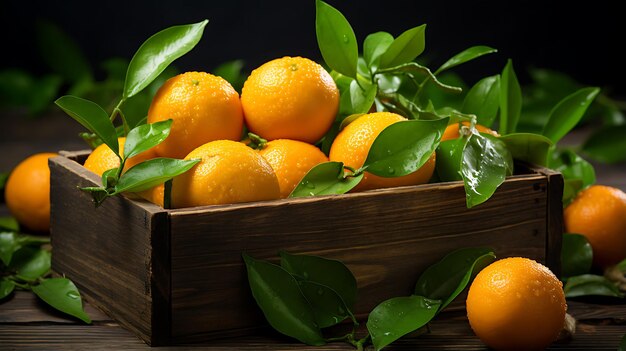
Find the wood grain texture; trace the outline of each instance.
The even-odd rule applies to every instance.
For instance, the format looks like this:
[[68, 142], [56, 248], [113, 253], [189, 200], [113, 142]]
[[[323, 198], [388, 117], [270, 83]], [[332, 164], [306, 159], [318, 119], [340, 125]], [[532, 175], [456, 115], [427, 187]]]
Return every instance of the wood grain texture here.
[[84, 295], [148, 342], [160, 342], [159, 338], [168, 339], [169, 303], [169, 266], [168, 215], [160, 207], [143, 202], [131, 201], [123, 197], [111, 197], [98, 208], [94, 206], [89, 195], [79, 190], [77, 186], [81, 187], [99, 185], [99, 178], [72, 160], [64, 157], [57, 157], [50, 160], [51, 180], [51, 239], [55, 253], [52, 259], [53, 270], [70, 278], [78, 285]]
[[[41, 308], [36, 297], [32, 293], [17, 291], [11, 299], [0, 304], [0, 350], [65, 350], [69, 349], [92, 350], [150, 350], [151, 348], [115, 323], [107, 320], [102, 314], [98, 315], [88, 303], [86, 308], [95, 320], [95, 325], [85, 325], [77, 320], [50, 315], [50, 311]], [[601, 299], [596, 303], [569, 301], [569, 312], [578, 319], [577, 332], [572, 340], [557, 342], [550, 346], [547, 350], [615, 350], [626, 330], [626, 304], [622, 301]], [[444, 312], [431, 323], [431, 333], [415, 338], [402, 338], [385, 350], [488, 350], [473, 334], [463, 312], [452, 313]], [[334, 343], [319, 347], [307, 347], [292, 340], [264, 330], [263, 333], [241, 338], [217, 340], [202, 344], [161, 347], [157, 350], [173, 351], [264, 350], [307, 350], [324, 351], [355, 350], [351, 346], [341, 343]], [[373, 350], [371, 346], [366, 350]]]
[[509, 178], [489, 201], [472, 209], [466, 209], [463, 185], [459, 182], [379, 190], [368, 192], [318, 198], [294, 199], [260, 203], [218, 206], [211, 208], [182, 209], [170, 211], [172, 262], [172, 335], [174, 339], [210, 337], [213, 332], [253, 326], [263, 322], [250, 294], [240, 252], [246, 252], [256, 258], [275, 260], [280, 249], [295, 253], [315, 254], [344, 261], [356, 276], [359, 289], [356, 313], [363, 316], [386, 298], [411, 294], [419, 273], [455, 248], [483, 246], [493, 247], [499, 256], [523, 256], [546, 262], [547, 220], [547, 177], [536, 174]]

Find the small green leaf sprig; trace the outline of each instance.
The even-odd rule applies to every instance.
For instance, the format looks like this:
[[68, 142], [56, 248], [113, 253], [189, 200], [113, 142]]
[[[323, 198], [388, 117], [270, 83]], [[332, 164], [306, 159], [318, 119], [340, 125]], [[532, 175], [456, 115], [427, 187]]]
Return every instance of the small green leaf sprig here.
[[[124, 166], [127, 160], [161, 143], [169, 134], [172, 121], [168, 120], [151, 124], [140, 124], [131, 128], [122, 111], [122, 106], [126, 101], [139, 93], [151, 83], [175, 60], [188, 52], [199, 42], [208, 20], [197, 23], [171, 27], [157, 33], [145, 41], [134, 55], [128, 67], [121, 99], [110, 115], [104, 109], [94, 102], [74, 96], [63, 96], [55, 102], [61, 109], [91, 132], [111, 149], [120, 160], [120, 167], [108, 170], [102, 175], [102, 186], [81, 188], [91, 194], [98, 207], [106, 198], [125, 192], [139, 192], [169, 181], [174, 177], [191, 169], [200, 160], [181, 160], [166, 158], [157, 158], [142, 162], [124, 172]], [[121, 116], [123, 133], [127, 136], [123, 153], [119, 152], [118, 133], [114, 124], [117, 116]], [[166, 191], [165, 205], [169, 204], [169, 195]]]
[[91, 323], [91, 319], [83, 309], [81, 296], [73, 282], [66, 278], [50, 278], [51, 270], [51, 255], [49, 247], [50, 240], [46, 237], [33, 236], [20, 233], [18, 223], [12, 218], [3, 216], [0, 220], [0, 303], [8, 297], [16, 289], [31, 291], [50, 306], [62, 312], [75, 317], [86, 323]]
[[[358, 44], [353, 30], [346, 18], [336, 9], [320, 0], [316, 0], [316, 33], [320, 50], [341, 93], [339, 112], [335, 123], [322, 142], [322, 150], [327, 152], [339, 131], [359, 115], [372, 110], [396, 112], [411, 120], [433, 121], [448, 117], [448, 124], [458, 123], [461, 130], [459, 140], [436, 143], [437, 155], [437, 177], [443, 181], [460, 180], [464, 182], [468, 208], [485, 202], [513, 171], [513, 159], [529, 162], [557, 169], [566, 175], [566, 194], [570, 194], [589, 184], [588, 166], [569, 150], [564, 152], [553, 146], [576, 125], [599, 92], [599, 88], [583, 88], [565, 97], [553, 107], [539, 133], [518, 132], [518, 126], [522, 113], [522, 91], [510, 59], [500, 74], [483, 78], [470, 88], [463, 98], [462, 87], [447, 83], [450, 79], [445, 76], [452, 68], [496, 51], [488, 46], [473, 46], [452, 57], [434, 71], [414, 61], [425, 49], [425, 25], [409, 29], [396, 38], [384, 31], [368, 35], [363, 44], [363, 55], [359, 57]], [[321, 166], [303, 180], [292, 196], [344, 193], [358, 184], [360, 172], [348, 169], [344, 173], [340, 164]], [[475, 124], [491, 128], [497, 122], [501, 136], [495, 137], [478, 133]], [[453, 99], [442, 97], [441, 92], [457, 96]], [[418, 138], [413, 138], [413, 149], [417, 148]], [[311, 186], [318, 183], [323, 184], [323, 190]], [[401, 174], [376, 174], [380, 176], [400, 176]], [[417, 170], [420, 163], [415, 163], [411, 169]], [[333, 177], [344, 183], [339, 187]], [[402, 124], [402, 128], [410, 129], [409, 124]], [[373, 174], [374, 168], [367, 166]], [[461, 125], [464, 120], [469, 126]]]
[[[412, 295], [392, 298], [381, 303], [370, 312], [366, 325], [367, 333], [358, 338], [359, 324], [353, 313], [357, 295], [356, 278], [342, 262], [316, 256], [298, 255], [280, 252], [280, 266], [243, 254], [252, 295], [271, 326], [278, 331], [309, 345], [321, 346], [329, 342], [344, 341], [361, 351], [370, 341], [378, 351], [407, 334], [423, 328], [464, 290], [478, 272], [496, 259], [493, 250], [484, 248], [465, 248], [450, 253], [437, 263], [425, 270], [419, 278]], [[354, 329], [349, 333], [338, 337], [324, 337], [325, 330], [347, 319], [351, 320]]]

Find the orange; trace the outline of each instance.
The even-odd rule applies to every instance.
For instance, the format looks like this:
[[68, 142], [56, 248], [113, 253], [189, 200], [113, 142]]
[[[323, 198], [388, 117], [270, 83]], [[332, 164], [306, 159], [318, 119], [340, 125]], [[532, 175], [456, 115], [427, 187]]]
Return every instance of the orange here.
[[[84, 167], [96, 174], [100, 176], [106, 171], [120, 166], [120, 160], [110, 148], [105, 144], [101, 144], [97, 148], [93, 150], [84, 163]], [[145, 191], [137, 193], [140, 196], [153, 203], [163, 206], [163, 185], [161, 185]], [[153, 148], [128, 159], [125, 164], [123, 171], [126, 171], [137, 164], [156, 157], [156, 154]], [[121, 155], [124, 151], [125, 137], [120, 137], [118, 139], [119, 151]]]
[[[342, 162], [347, 166], [357, 169], [363, 165], [367, 157], [370, 148], [377, 136], [388, 126], [394, 123], [405, 121], [405, 118], [394, 113], [386, 112], [378, 112], [364, 115], [349, 124], [338, 134], [331, 147], [329, 157], [330, 161], [335, 161]], [[386, 178], [378, 176], [365, 172], [364, 177], [359, 184], [353, 191], [360, 191], [379, 188], [421, 184], [428, 182], [432, 176], [435, 166], [435, 153], [433, 153], [426, 163], [418, 170], [405, 176]]]
[[320, 140], [332, 125], [338, 111], [339, 101], [339, 93], [335, 83], [329, 73], [320, 65], [308, 59], [300, 57], [283, 57], [266, 63], [254, 70], [245, 82], [242, 92], [241, 100], [246, 123], [250, 131], [268, 140], [281, 139], [290, 139], [303, 141], [313, 144]]
[[[459, 138], [460, 134], [459, 129], [461, 128], [461, 124], [464, 126], [468, 126], [471, 124], [467, 121], [464, 122], [454, 123], [448, 126], [444, 132], [441, 141], [451, 140]], [[475, 127], [479, 132], [489, 134], [495, 136], [500, 136], [497, 132], [489, 128], [479, 124], [476, 124]]]
[[329, 161], [322, 151], [314, 146], [303, 142], [285, 139], [269, 141], [259, 152], [271, 165], [277, 176], [280, 188], [281, 198], [287, 198], [293, 190], [307, 173], [311, 169], [318, 164]]
[[8, 209], [20, 224], [33, 231], [48, 231], [50, 227], [50, 171], [48, 165], [48, 159], [58, 155], [54, 153], [39, 153], [31, 156], [20, 162], [11, 173], [5, 185], [5, 199]]
[[496, 261], [481, 271], [471, 285], [466, 302], [467, 314], [471, 326], [476, 335], [487, 345], [498, 350], [542, 350], [556, 339], [564, 324], [567, 307], [561, 281], [546, 267], [531, 259], [516, 257]]
[[238, 93], [233, 88], [225, 79], [203, 72], [187, 72], [171, 78], [160, 88], [154, 97], [148, 112], [148, 124], [169, 119], [173, 120], [169, 136], [165, 141], [155, 147], [156, 152], [160, 157], [182, 158], [197, 147], [211, 141], [224, 139], [233, 140], [239, 140], [242, 134], [243, 122], [243, 115]]
[[626, 194], [619, 189], [600, 185], [593, 185], [579, 193], [572, 203], [567, 206], [564, 212], [565, 227], [567, 232], [582, 234], [587, 238], [593, 248], [593, 261], [595, 266], [603, 268], [616, 264], [626, 258]]
[[172, 207], [175, 208], [208, 205], [236, 203], [277, 199], [281, 196], [278, 180], [271, 166], [263, 157], [243, 143], [226, 140], [220, 140], [207, 143], [195, 149], [184, 158], [187, 160], [200, 158], [200, 162], [187, 172], [174, 178], [172, 186]]
[[[110, 169], [120, 167], [120, 160], [110, 148], [105, 144], [101, 144], [93, 150], [84, 163], [84, 167], [96, 174], [100, 176], [106, 171]], [[125, 162], [124, 171], [139, 163], [157, 157], [153, 147], [152, 149], [148, 150], [129, 159]], [[124, 151], [125, 137], [118, 138], [119, 152], [122, 155]]]

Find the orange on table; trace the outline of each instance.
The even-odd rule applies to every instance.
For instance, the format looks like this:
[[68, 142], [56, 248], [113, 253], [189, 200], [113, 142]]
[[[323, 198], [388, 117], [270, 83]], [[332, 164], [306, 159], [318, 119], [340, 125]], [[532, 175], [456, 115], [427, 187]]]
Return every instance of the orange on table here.
[[[387, 112], [377, 112], [364, 115], [358, 118], [349, 124], [338, 134], [331, 147], [329, 157], [330, 161], [335, 161], [342, 162], [347, 166], [357, 169], [363, 165], [367, 157], [370, 148], [376, 138], [385, 128], [394, 123], [405, 121], [407, 120], [398, 114]], [[363, 179], [352, 191], [359, 191], [381, 188], [420, 184], [427, 183], [431, 178], [435, 168], [435, 153], [433, 153], [425, 164], [415, 172], [403, 176], [388, 178], [377, 176], [365, 171]]]
[[[461, 125], [470, 127], [470, 123], [467, 121], [455, 123], [449, 125], [445, 130], [441, 139], [441, 141], [452, 140], [459, 138], [460, 134], [459, 128], [460, 130]], [[479, 124], [476, 124], [475, 127], [479, 132], [489, 134], [495, 136], [500, 136], [497, 132], [489, 128]]]
[[258, 153], [242, 143], [228, 140], [220, 140], [207, 143], [195, 149], [185, 157], [186, 160], [201, 159], [199, 163], [187, 172], [174, 178], [172, 184], [172, 192], [171, 199], [173, 208], [236, 203], [278, 199], [280, 195], [280, 189], [276, 175], [268, 162]]
[[587, 238], [593, 249], [593, 262], [595, 266], [603, 268], [616, 264], [626, 258], [626, 194], [619, 189], [600, 185], [593, 185], [579, 193], [573, 201], [566, 207], [564, 214], [565, 228], [567, 232], [582, 234]]
[[[84, 167], [101, 177], [105, 171], [120, 166], [120, 160], [110, 148], [105, 143], [97, 146], [87, 158], [84, 163]], [[163, 184], [162, 184], [151, 189], [137, 193], [141, 197], [153, 203], [163, 206]], [[123, 172], [126, 171], [137, 164], [153, 158], [157, 157], [153, 147], [152, 148], [126, 160]], [[126, 137], [123, 137], [118, 138], [119, 153], [123, 154]]]
[[8, 208], [11, 213], [20, 224], [33, 231], [43, 232], [50, 230], [50, 171], [48, 165], [48, 159], [58, 155], [55, 153], [37, 153], [25, 159], [18, 164], [11, 173], [5, 185], [5, 200]]
[[315, 166], [328, 160], [325, 154], [318, 148], [310, 144], [299, 141], [284, 139], [279, 139], [268, 142], [259, 152], [271, 165], [277, 176], [280, 188], [281, 198], [287, 198], [293, 190], [307, 173]]
[[487, 345], [497, 350], [542, 350], [556, 339], [564, 324], [567, 307], [561, 281], [546, 267], [531, 259], [516, 257], [499, 260], [484, 268], [476, 277], [470, 287], [466, 303], [467, 315], [471, 326], [476, 335]]
[[148, 114], [148, 123], [153, 123], [169, 119], [173, 120], [170, 133], [166, 140], [155, 147], [156, 152], [160, 157], [183, 158], [197, 147], [211, 141], [224, 139], [233, 140], [240, 140], [243, 128], [243, 115], [239, 95], [225, 79], [203, 72], [187, 72], [171, 78], [159, 89], [152, 101]]
[[306, 58], [298, 57], [283, 57], [266, 63], [254, 70], [245, 82], [242, 92], [241, 100], [246, 124], [250, 131], [268, 140], [283, 139], [299, 140], [312, 144], [320, 140], [330, 128], [336, 116], [339, 105], [339, 92], [330, 74], [320, 65]]

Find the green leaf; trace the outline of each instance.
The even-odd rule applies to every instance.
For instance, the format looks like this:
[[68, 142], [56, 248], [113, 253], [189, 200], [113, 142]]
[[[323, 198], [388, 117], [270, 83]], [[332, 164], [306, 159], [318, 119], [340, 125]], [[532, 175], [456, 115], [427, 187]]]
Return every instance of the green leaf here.
[[124, 157], [128, 159], [143, 152], [148, 150], [164, 141], [168, 137], [173, 120], [170, 119], [150, 124], [146, 124], [136, 127], [129, 132], [126, 138], [124, 149]]
[[513, 67], [512, 61], [509, 59], [501, 74], [500, 89], [499, 97], [500, 103], [500, 133], [504, 135], [516, 132], [519, 119], [521, 113], [522, 101], [522, 95], [519, 83]]
[[53, 278], [44, 280], [38, 285], [32, 287], [32, 291], [41, 299], [49, 305], [58, 310], [65, 313], [80, 319], [86, 323], [91, 323], [91, 319], [85, 312], [83, 309], [81, 296], [78, 290], [72, 281], [66, 278]]
[[44, 21], [39, 21], [36, 26], [37, 40], [41, 57], [48, 66], [55, 72], [59, 74], [67, 81], [73, 83], [83, 80], [91, 80], [93, 79], [90, 65], [82, 52], [76, 42], [65, 33], [57, 26], [50, 22]]
[[208, 19], [194, 24], [176, 26], [170, 27], [155, 34], [145, 41], [137, 51], [130, 62], [127, 72], [123, 92], [123, 99], [127, 99], [135, 95], [145, 88], [162, 72], [166, 69], [168, 65], [194, 48], [201, 38]]
[[608, 126], [594, 131], [588, 139], [584, 143], [581, 150], [587, 155], [597, 161], [612, 164], [622, 162], [626, 160], [626, 126]]
[[[379, 70], [379, 73], [384, 74], [384, 73], [391, 74], [401, 74], [403, 73], [408, 74], [411, 79], [416, 80], [414, 74], [426, 75], [435, 86], [444, 90], [455, 93], [459, 93], [462, 92], [462, 88], [457, 86], [448, 85], [439, 80], [430, 70], [430, 69], [415, 62], [408, 62], [389, 68]], [[414, 83], [419, 84], [417, 81]]]
[[372, 339], [372, 342], [376, 350], [380, 350], [403, 336], [420, 328], [427, 324], [436, 314], [440, 305], [440, 301], [432, 300], [419, 296], [414, 295], [407, 297], [398, 297], [387, 300], [375, 307], [369, 315], [367, 323], [367, 328]]
[[8, 279], [4, 278], [0, 278], [0, 300], [4, 299], [5, 297], [9, 296], [14, 289], [16, 284], [12, 281]]
[[50, 242], [50, 238], [45, 236], [34, 236], [22, 234], [17, 234], [16, 237], [16, 242], [21, 246], [19, 247], [28, 246], [40, 246], [44, 244], [49, 244]]
[[186, 172], [196, 165], [201, 160], [182, 160], [167, 158], [156, 158], [137, 164], [122, 174], [115, 187], [115, 191], [112, 195], [118, 194], [124, 192], [138, 192], [146, 190], [163, 183], [168, 180]]
[[327, 65], [332, 69], [346, 76], [351, 77], [356, 79], [357, 75], [358, 47], [355, 34], [347, 19], [338, 10], [326, 3], [320, 0], [316, 0], [316, 32], [318, 45], [323, 58]]
[[619, 351], [626, 351], [626, 333], [622, 338], [619, 345], [618, 350]]
[[212, 73], [225, 79], [232, 85], [234, 89], [240, 92], [247, 77], [241, 72], [244, 66], [244, 60], [234, 60], [232, 61], [224, 62], [213, 70]]
[[337, 292], [349, 308], [352, 310], [356, 301], [357, 291], [357, 285], [356, 280], [351, 272], [341, 261], [308, 255], [295, 255], [282, 251], [280, 252], [281, 260], [281, 266], [291, 274], [301, 280], [310, 281], [326, 286]]
[[355, 79], [353, 80], [350, 86], [350, 95], [352, 110], [350, 114], [361, 114], [368, 113], [374, 102], [377, 92], [377, 85], [373, 84], [368, 84], [364, 90], [359, 86]]
[[542, 134], [556, 143], [577, 125], [589, 106], [601, 90], [598, 88], [590, 87], [581, 89], [569, 95], [562, 100], [552, 109], [548, 121], [543, 130]]
[[564, 288], [566, 298], [570, 298], [582, 296], [587, 296], [591, 295], [595, 296], [599, 296], [624, 297], [624, 294], [619, 291], [618, 287], [613, 284], [610, 280], [602, 276], [587, 274], [585, 274], [568, 278]]
[[500, 75], [496, 75], [480, 79], [468, 92], [464, 100], [461, 111], [465, 113], [477, 115], [477, 123], [487, 127], [491, 127], [496, 119], [499, 108], [500, 100]]
[[59, 76], [51, 75], [47, 75], [37, 80], [34, 84], [35, 88], [31, 90], [29, 97], [29, 101], [27, 106], [29, 113], [35, 115], [43, 112], [49, 108], [54, 100], [59, 95], [59, 90], [62, 84], [62, 80]]
[[343, 119], [339, 127], [339, 131], [343, 130], [346, 127], [351, 123], [353, 122], [365, 114], [361, 113], [359, 114], [354, 114], [350, 115]]
[[342, 194], [346, 193], [355, 187], [363, 179], [363, 174], [353, 177], [344, 177], [344, 165], [340, 162], [326, 162], [317, 165], [310, 170], [291, 193], [289, 197], [299, 197]]
[[482, 203], [491, 197], [496, 190], [504, 181], [506, 176], [512, 174], [513, 166], [512, 156], [503, 142], [494, 137], [477, 134], [472, 134], [464, 148], [461, 169], [466, 195], [467, 205], [468, 209]]
[[405, 31], [392, 42], [384, 53], [380, 57], [380, 68], [386, 68], [399, 65], [405, 63], [411, 62], [423, 52], [425, 48], [425, 34], [426, 24]]
[[15, 218], [13, 217], [0, 217], [0, 231], [12, 231], [16, 232], [19, 231], [19, 224]]
[[589, 273], [591, 269], [593, 256], [592, 248], [585, 236], [577, 234], [564, 233], [563, 238], [561, 255], [562, 277], [570, 277]]
[[119, 179], [118, 180], [118, 175], [119, 167], [117, 168], [113, 168], [105, 171], [102, 175], [102, 188], [105, 189], [114, 188], [117, 183]]
[[49, 251], [43, 249], [30, 247], [24, 247], [14, 253], [9, 269], [16, 272], [18, 278], [28, 281], [35, 281], [40, 277], [49, 272], [51, 268], [51, 255]]
[[8, 179], [10, 173], [8, 172], [0, 172], [0, 191], [4, 191], [5, 186], [6, 182]]
[[0, 258], [5, 266], [9, 266], [12, 259], [13, 255], [21, 246], [17, 240], [17, 234], [13, 232], [0, 232]]
[[565, 179], [564, 182], [563, 199], [563, 203], [564, 207], [568, 205], [584, 187], [582, 179]]
[[242, 254], [247, 269], [249, 285], [254, 298], [272, 327], [282, 333], [309, 345], [324, 345], [325, 341], [317, 324], [311, 307], [299, 287], [297, 280], [281, 267], [273, 264], [255, 259], [247, 255]]
[[298, 283], [303, 294], [310, 305], [314, 315], [314, 319], [319, 328], [324, 328], [336, 325], [352, 315], [350, 310], [338, 293], [329, 287], [312, 281], [303, 280], [299, 280]]
[[462, 248], [454, 251], [446, 255], [443, 259], [426, 269], [419, 278], [416, 284], [414, 294], [426, 297], [433, 300], [441, 300], [440, 311], [448, 306], [465, 288], [473, 277], [485, 267], [493, 262], [496, 257], [492, 249], [486, 248]]
[[436, 150], [436, 171], [439, 178], [443, 182], [463, 180], [460, 170], [461, 166], [463, 151], [467, 142], [467, 138], [459, 138], [454, 140], [447, 140], [440, 143]]
[[416, 171], [426, 163], [437, 147], [447, 125], [448, 117], [437, 120], [419, 120], [403, 121], [392, 124], [384, 129], [373, 142], [363, 166], [369, 173], [384, 177], [394, 177], [406, 175]]
[[378, 32], [370, 34], [365, 38], [363, 45], [363, 57], [368, 66], [372, 68], [374, 72], [378, 65], [379, 60], [381, 55], [387, 50], [394, 40], [393, 36], [386, 32]]
[[66, 95], [56, 100], [55, 104], [63, 110], [70, 116], [90, 131], [98, 136], [115, 154], [119, 154], [119, 146], [116, 131], [105, 110], [95, 103], [75, 96]]
[[548, 163], [548, 156], [552, 142], [547, 138], [541, 135], [532, 133], [514, 133], [499, 137], [499, 139], [505, 143], [513, 158], [542, 166], [546, 166]]
[[565, 149], [554, 149], [554, 147], [550, 155], [548, 167], [563, 174], [564, 180], [572, 180], [576, 179], [581, 180], [583, 184], [583, 189], [595, 183], [596, 179], [594, 167], [588, 162], [571, 150]]
[[497, 50], [493, 48], [485, 46], [475, 46], [464, 50], [451, 58], [436, 70], [435, 74], [438, 74], [444, 71], [452, 68], [485, 55], [497, 52]]

